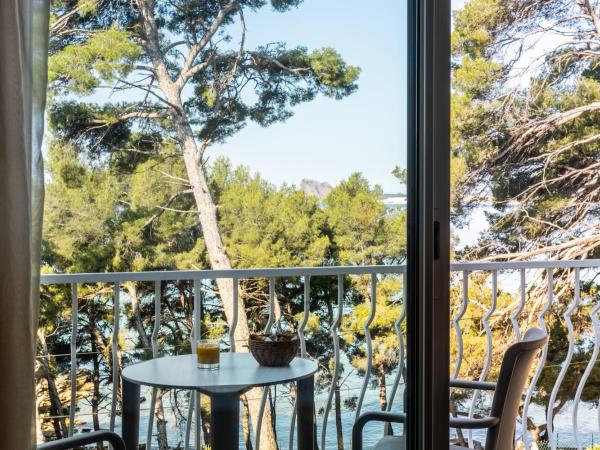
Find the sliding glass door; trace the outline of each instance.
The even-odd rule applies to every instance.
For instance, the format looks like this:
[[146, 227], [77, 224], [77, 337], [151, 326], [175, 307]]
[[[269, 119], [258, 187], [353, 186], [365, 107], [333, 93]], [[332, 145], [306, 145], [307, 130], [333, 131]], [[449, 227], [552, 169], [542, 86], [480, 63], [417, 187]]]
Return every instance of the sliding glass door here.
[[[314, 445], [322, 450], [356, 448], [352, 427], [366, 414], [375, 414], [358, 435], [365, 449], [392, 435], [410, 449], [442, 448], [448, 445], [449, 137], [449, 2], [430, 0], [225, 0], [53, 2], [51, 7], [48, 139], [43, 261], [42, 298], [56, 301], [41, 303], [40, 332], [46, 362], [64, 356], [65, 342], [70, 344], [70, 360], [48, 375], [46, 396], [58, 379], [71, 377], [70, 401], [40, 410], [39, 441], [79, 434], [85, 427], [119, 429], [119, 367], [162, 355], [191, 351], [198, 337], [222, 335], [222, 351], [245, 351], [250, 333], [286, 331], [299, 336], [300, 356], [320, 363], [315, 394], [316, 422]], [[254, 389], [242, 398], [240, 448], [294, 449], [298, 437], [295, 387], [288, 385], [275, 389]], [[177, 391], [171, 397], [148, 390], [151, 405], [141, 422], [147, 447], [169, 448], [178, 442], [199, 447], [210, 442], [209, 412], [201, 409], [200, 397]], [[85, 369], [97, 383], [88, 395], [75, 382]], [[69, 292], [61, 297], [54, 288], [61, 285]], [[63, 410], [69, 410], [69, 427], [64, 421]]]

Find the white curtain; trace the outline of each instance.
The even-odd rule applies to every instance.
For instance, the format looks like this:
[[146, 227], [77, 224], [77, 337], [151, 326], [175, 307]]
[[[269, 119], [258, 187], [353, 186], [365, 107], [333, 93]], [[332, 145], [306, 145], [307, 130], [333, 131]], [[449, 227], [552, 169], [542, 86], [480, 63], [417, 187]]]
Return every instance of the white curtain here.
[[49, 0], [1, 0], [0, 5], [0, 412], [0, 449], [30, 449], [34, 447], [34, 364], [39, 296], [39, 277], [41, 230], [43, 203], [43, 174], [41, 148], [44, 120]]

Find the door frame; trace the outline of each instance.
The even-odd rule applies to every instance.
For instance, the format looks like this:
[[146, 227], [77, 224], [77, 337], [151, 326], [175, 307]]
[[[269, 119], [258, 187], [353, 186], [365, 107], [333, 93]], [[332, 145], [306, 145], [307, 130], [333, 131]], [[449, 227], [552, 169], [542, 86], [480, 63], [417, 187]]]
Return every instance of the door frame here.
[[426, 450], [448, 448], [449, 432], [449, 341], [450, 315], [449, 309], [450, 249], [449, 217], [450, 213], [450, 39], [451, 19], [450, 0], [408, 0], [408, 152], [408, 168], [407, 191], [408, 196], [407, 243], [407, 425], [408, 449]]

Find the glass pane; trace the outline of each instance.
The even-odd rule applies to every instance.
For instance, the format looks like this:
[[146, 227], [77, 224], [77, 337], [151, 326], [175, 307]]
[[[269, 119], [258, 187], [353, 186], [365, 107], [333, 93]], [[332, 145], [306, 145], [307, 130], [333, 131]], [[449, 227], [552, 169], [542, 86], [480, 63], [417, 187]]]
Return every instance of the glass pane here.
[[[48, 134], [43, 264], [46, 274], [70, 274], [61, 278], [50, 276], [43, 279], [40, 330], [46, 373], [40, 381], [39, 442], [99, 428], [121, 430], [118, 373], [123, 367], [156, 357], [194, 353], [198, 339], [218, 340], [221, 352], [245, 352], [254, 332], [269, 343], [284, 334], [298, 340], [298, 355], [319, 362], [315, 380], [316, 440], [320, 449], [349, 448], [353, 422], [364, 411], [404, 412], [406, 368], [405, 303], [408, 40], [407, 4], [395, 1], [320, 0], [224, 1], [53, 1], [50, 35]], [[201, 414], [193, 412], [195, 398], [182, 391], [142, 389], [140, 441], [154, 448], [172, 448], [187, 441], [192, 449], [211, 444], [208, 397], [200, 400]], [[298, 438], [295, 409], [297, 390], [289, 384], [251, 390], [242, 400], [239, 444], [264, 449], [287, 448]], [[365, 449], [383, 437], [383, 423], [371, 423], [363, 431]], [[394, 425], [394, 435], [404, 435], [404, 425]]]
[[[549, 345], [533, 364], [516, 420], [515, 442], [517, 448], [593, 448], [598, 443], [598, 426], [591, 382], [597, 371], [596, 357], [599, 349], [597, 316], [598, 228], [597, 156], [598, 142], [598, 60], [599, 2], [492, 2], [473, 0], [451, 2], [454, 10], [452, 119], [454, 235], [454, 267], [452, 281], [452, 312], [456, 331], [452, 343], [452, 375], [464, 378], [497, 381], [503, 356], [509, 346], [524, 338], [527, 330], [538, 326], [549, 333]], [[455, 394], [453, 405], [464, 414], [475, 416], [489, 412], [489, 396]], [[452, 436], [473, 446], [485, 440], [485, 433], [464, 433]]]

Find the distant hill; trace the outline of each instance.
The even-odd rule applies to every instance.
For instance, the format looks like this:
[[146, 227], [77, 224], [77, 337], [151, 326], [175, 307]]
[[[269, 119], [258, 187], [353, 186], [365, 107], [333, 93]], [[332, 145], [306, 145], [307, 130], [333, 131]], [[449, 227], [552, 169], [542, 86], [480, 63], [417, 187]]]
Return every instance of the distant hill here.
[[[329, 183], [308, 179], [303, 179], [300, 184], [300, 189], [308, 195], [316, 196], [322, 202], [333, 188]], [[401, 205], [406, 204], [406, 194], [402, 193], [395, 193], [391, 194], [387, 193], [382, 195], [382, 201], [387, 205]]]
[[300, 184], [300, 189], [308, 195], [316, 196], [321, 202], [333, 188], [329, 183], [325, 182], [320, 182], [315, 180], [303, 179]]

